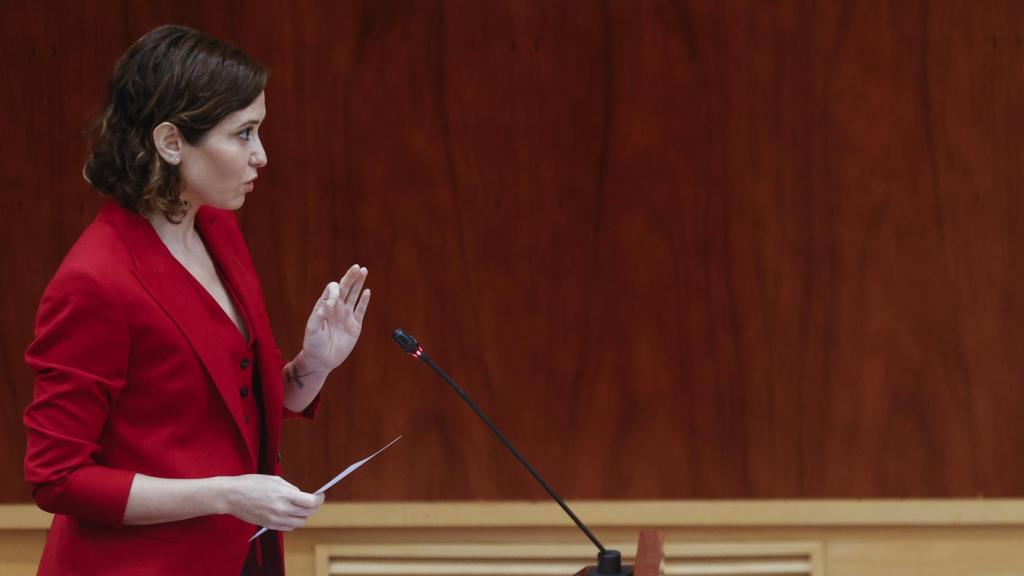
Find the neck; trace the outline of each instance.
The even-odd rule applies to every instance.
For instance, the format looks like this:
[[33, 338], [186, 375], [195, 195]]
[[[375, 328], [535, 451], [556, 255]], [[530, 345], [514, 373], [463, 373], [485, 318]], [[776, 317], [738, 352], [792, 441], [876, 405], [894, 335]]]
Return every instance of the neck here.
[[198, 245], [202, 244], [194, 225], [197, 206], [191, 206], [178, 223], [169, 222], [162, 212], [146, 215], [148, 219], [160, 238], [172, 253], [177, 254], [184, 252], [190, 252]]

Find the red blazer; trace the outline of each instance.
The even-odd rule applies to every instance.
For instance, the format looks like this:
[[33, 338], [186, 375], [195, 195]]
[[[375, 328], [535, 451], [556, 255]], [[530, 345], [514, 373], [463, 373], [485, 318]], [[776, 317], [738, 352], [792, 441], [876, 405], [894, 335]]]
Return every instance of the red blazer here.
[[[246, 442], [237, 371], [245, 368], [225, 353], [207, 324], [187, 272], [172, 256], [147, 220], [109, 201], [72, 248], [43, 295], [36, 321], [35, 338], [25, 356], [36, 375], [34, 398], [23, 415], [28, 434], [25, 473], [39, 507], [55, 514], [39, 569], [40, 574], [184, 574], [238, 575], [256, 527], [225, 514], [149, 526], [122, 526], [122, 520], [135, 472], [166, 478], [194, 478], [255, 473], [260, 459]], [[263, 388], [264, 459], [272, 468], [264, 473], [280, 474], [279, 442], [282, 419], [291, 415], [283, 407], [282, 360], [274, 342], [261, 291], [248, 251], [233, 213], [200, 207], [194, 224], [247, 315], [256, 346], [252, 362]], [[268, 574], [284, 574], [280, 534], [263, 555]], [[311, 418], [316, 402], [303, 414]]]

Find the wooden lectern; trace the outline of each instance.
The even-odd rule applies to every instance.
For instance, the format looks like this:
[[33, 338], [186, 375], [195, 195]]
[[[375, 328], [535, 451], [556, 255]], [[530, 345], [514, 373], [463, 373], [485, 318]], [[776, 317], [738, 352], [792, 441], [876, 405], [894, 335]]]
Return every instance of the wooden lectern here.
[[[633, 570], [633, 576], [660, 576], [663, 562], [663, 555], [664, 535], [660, 532], [644, 530], [639, 533], [637, 552]], [[595, 567], [589, 565], [574, 576], [585, 576]]]

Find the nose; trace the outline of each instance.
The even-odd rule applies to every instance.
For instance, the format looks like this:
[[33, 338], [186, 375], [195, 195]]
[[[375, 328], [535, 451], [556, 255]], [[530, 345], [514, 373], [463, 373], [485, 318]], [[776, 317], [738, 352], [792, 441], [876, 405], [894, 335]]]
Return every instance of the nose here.
[[267, 165], [268, 161], [267, 155], [261, 140], [257, 139], [256, 144], [256, 148], [250, 158], [250, 165], [256, 168], [261, 168]]

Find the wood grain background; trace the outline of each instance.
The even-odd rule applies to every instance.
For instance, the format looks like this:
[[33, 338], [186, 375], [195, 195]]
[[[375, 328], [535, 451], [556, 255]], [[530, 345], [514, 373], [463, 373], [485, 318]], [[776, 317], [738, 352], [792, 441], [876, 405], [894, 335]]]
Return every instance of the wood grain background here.
[[92, 2], [4, 0], [0, 4], [0, 214], [0, 501], [23, 501], [21, 411], [31, 398], [32, 378], [22, 361], [40, 294], [65, 253], [102, 202], [79, 177], [86, 146], [80, 131], [97, 110], [114, 61], [134, 39], [161, 22], [189, 24], [240, 46], [271, 69], [265, 137], [270, 163], [240, 216], [262, 279], [279, 344], [289, 356], [298, 350], [304, 318], [325, 284], [354, 261], [369, 267], [375, 296], [354, 357], [331, 377], [320, 420], [286, 428], [285, 463], [290, 481], [309, 489], [399, 433], [405, 439], [330, 495], [338, 500], [534, 499], [544, 494], [445, 386], [391, 343], [390, 331], [399, 325], [418, 337], [564, 496], [573, 498], [1024, 497], [1024, 210], [1020, 197], [1024, 179], [1024, 3], [1013, 1], [522, 1]]

